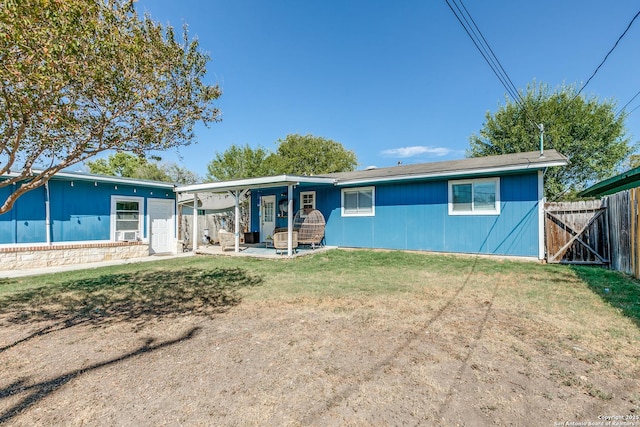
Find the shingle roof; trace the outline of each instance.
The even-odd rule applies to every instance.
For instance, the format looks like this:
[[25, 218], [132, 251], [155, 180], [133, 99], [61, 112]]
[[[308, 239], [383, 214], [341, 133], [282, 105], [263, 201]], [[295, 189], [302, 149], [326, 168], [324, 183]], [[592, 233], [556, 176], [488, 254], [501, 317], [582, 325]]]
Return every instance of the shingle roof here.
[[349, 185], [418, 179], [437, 179], [443, 177], [479, 176], [504, 172], [543, 169], [549, 167], [566, 165], [569, 160], [555, 150], [547, 150], [542, 157], [538, 151], [449, 161], [426, 163], [375, 169], [310, 176], [284, 175], [233, 180], [182, 186], [174, 190], [179, 193], [214, 192], [223, 192], [243, 189], [270, 188], [291, 185]]
[[599, 182], [579, 193], [578, 196], [583, 197], [599, 197], [616, 193], [617, 192], [640, 186], [640, 167], [638, 168], [632, 169], [624, 173]]
[[408, 165], [329, 174], [319, 176], [336, 179], [339, 184], [362, 182], [377, 182], [382, 181], [451, 176], [476, 175], [480, 174], [514, 170], [541, 169], [553, 166], [562, 166], [568, 163], [568, 159], [554, 149], [544, 151], [544, 156], [540, 157], [540, 151], [471, 158], [448, 161], [425, 163]]

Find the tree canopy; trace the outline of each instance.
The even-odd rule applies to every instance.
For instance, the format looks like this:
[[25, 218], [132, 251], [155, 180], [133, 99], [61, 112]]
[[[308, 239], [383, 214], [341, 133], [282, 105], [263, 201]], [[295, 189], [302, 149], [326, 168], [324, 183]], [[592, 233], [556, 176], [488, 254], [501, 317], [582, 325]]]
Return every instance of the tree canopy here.
[[342, 144], [326, 138], [309, 135], [291, 134], [277, 141], [278, 146], [275, 155], [271, 156], [269, 160], [271, 169], [277, 173], [303, 175], [313, 175], [339, 172], [354, 171], [357, 165], [357, 158], [353, 151], [345, 149]]
[[615, 175], [619, 168], [632, 152], [624, 125], [625, 114], [615, 115], [615, 103], [611, 101], [600, 102], [597, 98], [577, 95], [575, 88], [564, 86], [553, 92], [548, 86], [531, 84], [521, 95], [521, 100], [516, 102], [508, 100], [495, 114], [487, 113], [485, 123], [479, 133], [471, 136], [468, 157], [477, 157], [539, 150], [540, 134], [539, 123], [544, 125], [544, 148], [554, 148], [568, 158], [570, 162], [567, 166], [547, 170], [545, 177], [545, 196], [551, 200], [570, 198], [577, 192], [594, 182]]
[[282, 174], [313, 175], [354, 170], [357, 165], [357, 159], [354, 152], [346, 149], [338, 142], [321, 137], [306, 135], [291, 134], [282, 139], [276, 141], [277, 147], [276, 152], [270, 152], [262, 147], [254, 149], [247, 145], [241, 146], [233, 145], [222, 153], [216, 153], [216, 157], [208, 164], [208, 172], [207, 179], [214, 181], [257, 177]]
[[254, 149], [247, 144], [240, 146], [234, 144], [222, 153], [216, 153], [215, 157], [207, 166], [207, 180], [212, 181], [222, 181], [236, 179], [249, 178], [270, 175], [270, 171], [267, 166], [266, 160], [269, 155], [268, 151], [261, 147]]
[[16, 188], [0, 205], [0, 214], [8, 211], [22, 194], [42, 185], [58, 171], [105, 151], [115, 149], [140, 155], [151, 150], [162, 150], [190, 144], [194, 138], [193, 129], [197, 122], [209, 123], [219, 121], [219, 110], [212, 104], [221, 94], [219, 87], [203, 82], [209, 57], [199, 50], [197, 40], [189, 40], [186, 28], [177, 39], [171, 26], [163, 27], [147, 17], [137, 17], [132, 1], [106, 0], [15, 0], [4, 1], [0, 15], [0, 148], [0, 175], [8, 178], [0, 181], [0, 187], [17, 184]]
[[151, 161], [145, 158], [122, 152], [120, 152], [107, 156], [109, 157], [86, 162], [87, 167], [91, 173], [106, 175], [152, 180], [170, 182], [182, 184], [193, 184], [199, 181], [199, 177], [194, 173], [172, 162], [168, 163], [161, 163], [162, 159], [156, 156], [151, 157]]

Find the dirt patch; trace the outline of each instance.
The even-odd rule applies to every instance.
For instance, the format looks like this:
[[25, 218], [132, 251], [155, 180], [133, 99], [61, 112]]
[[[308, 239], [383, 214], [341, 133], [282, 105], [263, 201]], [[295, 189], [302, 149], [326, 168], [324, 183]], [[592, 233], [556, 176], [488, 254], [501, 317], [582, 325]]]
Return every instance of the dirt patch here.
[[581, 342], [540, 317], [500, 305], [498, 287], [480, 290], [462, 286], [438, 297], [429, 293], [413, 298], [397, 296], [261, 302], [236, 300], [227, 309], [198, 314], [183, 312], [174, 315], [149, 317], [142, 323], [125, 316], [109, 323], [76, 323], [55, 319], [24, 323], [16, 322], [16, 313], [3, 313], [0, 324], [0, 424], [27, 426], [37, 425], [98, 426], [128, 425], [331, 426], [411, 425], [518, 426], [552, 426], [572, 422], [599, 422], [604, 416], [628, 416], [640, 427], [640, 388], [637, 342], [616, 341], [616, 348]]

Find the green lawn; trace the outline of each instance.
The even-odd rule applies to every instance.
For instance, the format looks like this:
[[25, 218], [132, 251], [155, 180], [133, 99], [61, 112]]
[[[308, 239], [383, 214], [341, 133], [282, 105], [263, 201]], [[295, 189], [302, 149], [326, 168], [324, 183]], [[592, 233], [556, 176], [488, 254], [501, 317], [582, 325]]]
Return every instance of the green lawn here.
[[381, 296], [409, 298], [426, 291], [433, 293], [436, 299], [448, 296], [461, 281], [473, 282], [469, 287], [490, 288], [501, 284], [500, 297], [522, 307], [524, 311], [540, 310], [551, 315], [561, 315], [567, 308], [585, 316], [585, 320], [597, 316], [626, 316], [640, 327], [640, 286], [638, 281], [619, 273], [599, 268], [551, 265], [476, 257], [431, 255], [395, 251], [335, 250], [292, 260], [269, 260], [246, 258], [200, 256], [12, 279], [0, 279], [0, 313], [18, 313], [24, 318], [56, 318], [101, 319], [185, 313], [193, 310], [216, 311], [238, 303], [242, 298], [259, 301], [277, 300], [362, 298]]

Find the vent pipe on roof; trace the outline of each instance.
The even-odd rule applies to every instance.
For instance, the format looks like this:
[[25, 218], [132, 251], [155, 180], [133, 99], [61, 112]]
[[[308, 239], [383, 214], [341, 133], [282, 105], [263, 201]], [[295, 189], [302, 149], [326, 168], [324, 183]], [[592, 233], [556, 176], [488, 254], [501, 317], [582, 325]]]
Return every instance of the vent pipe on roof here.
[[544, 150], [543, 146], [544, 142], [544, 124], [540, 123], [538, 126], [538, 127], [540, 131], [540, 158], [544, 158]]

